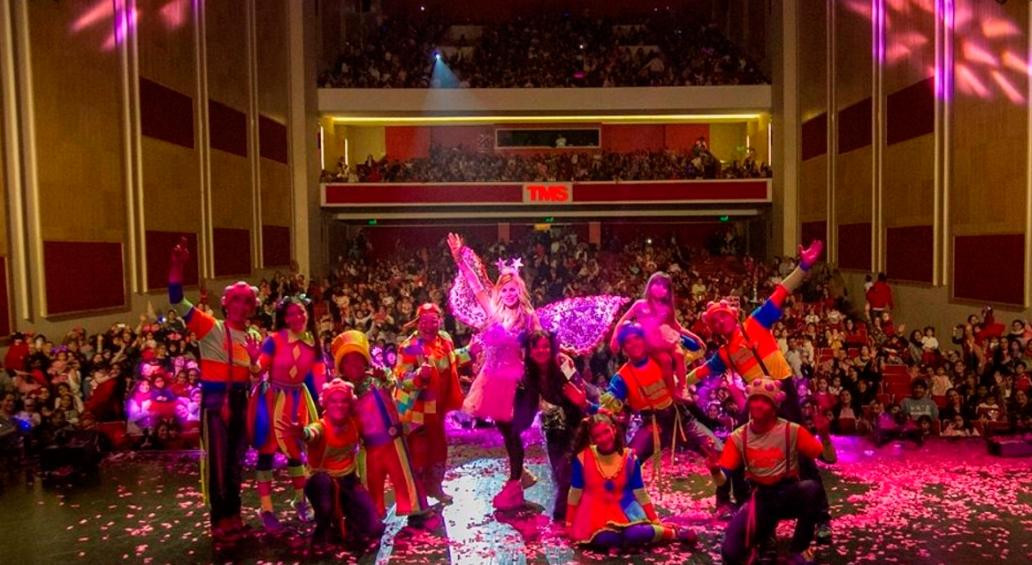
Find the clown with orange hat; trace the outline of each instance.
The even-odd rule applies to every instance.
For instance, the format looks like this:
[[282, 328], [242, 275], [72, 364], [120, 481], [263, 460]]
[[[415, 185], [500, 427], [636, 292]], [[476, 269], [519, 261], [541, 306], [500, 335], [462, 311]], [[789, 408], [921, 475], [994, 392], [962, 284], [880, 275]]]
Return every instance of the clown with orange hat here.
[[443, 311], [437, 304], [427, 303], [418, 308], [416, 318], [408, 325], [416, 330], [400, 344], [398, 363], [394, 373], [400, 378], [395, 394], [403, 422], [410, 428], [408, 440], [411, 451], [413, 468], [427, 495], [445, 504], [453, 499], [443, 491], [442, 486], [447, 458], [447, 444], [444, 426], [446, 413], [462, 408], [463, 396], [459, 381], [458, 369], [461, 364], [470, 360], [464, 349], [456, 349], [450, 336], [442, 330]]

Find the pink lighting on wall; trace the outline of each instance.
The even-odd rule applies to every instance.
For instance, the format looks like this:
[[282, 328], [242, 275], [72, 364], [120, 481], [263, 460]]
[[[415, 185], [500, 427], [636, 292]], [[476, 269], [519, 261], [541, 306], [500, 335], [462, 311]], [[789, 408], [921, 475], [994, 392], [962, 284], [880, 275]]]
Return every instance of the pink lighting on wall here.
[[1010, 101], [1016, 104], [1021, 104], [1025, 102], [1025, 98], [1009, 80], [1009, 79], [1000, 72], [996, 70], [990, 71], [990, 75]]
[[163, 21], [168, 29], [177, 29], [186, 23], [188, 18], [189, 0], [172, 0], [159, 9], [159, 13]]
[[983, 98], [990, 98], [991, 92], [973, 70], [963, 63], [956, 63], [955, 70], [958, 86], [961, 92], [968, 94], [973, 94]]

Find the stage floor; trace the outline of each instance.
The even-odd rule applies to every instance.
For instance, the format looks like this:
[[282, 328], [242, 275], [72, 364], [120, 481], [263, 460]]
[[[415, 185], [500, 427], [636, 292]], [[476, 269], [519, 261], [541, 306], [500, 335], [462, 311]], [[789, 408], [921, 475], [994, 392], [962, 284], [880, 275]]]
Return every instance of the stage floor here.
[[[1032, 558], [1032, 460], [991, 458], [981, 440], [933, 441], [921, 448], [893, 443], [879, 449], [858, 438], [837, 438], [841, 462], [824, 470], [834, 517], [835, 546], [818, 551], [820, 563], [1028, 563]], [[28, 471], [5, 470], [0, 495], [0, 563], [52, 563], [61, 561], [171, 563], [314, 561], [305, 554], [305, 529], [291, 516], [287, 523], [299, 533], [276, 538], [258, 536], [227, 550], [213, 551], [198, 486], [197, 452], [180, 453], [118, 453], [104, 462], [98, 478], [73, 487], [45, 484]], [[712, 488], [697, 455], [681, 453], [675, 467], [664, 461], [666, 481], [649, 489], [661, 514], [680, 514], [697, 526], [702, 541], [695, 549], [672, 545], [626, 556], [614, 557], [572, 550], [549, 521], [552, 485], [536, 428], [526, 434], [529, 467], [542, 479], [526, 495], [538, 508], [513, 515], [497, 515], [489, 502], [504, 480], [506, 465], [496, 432], [488, 429], [453, 433], [452, 468], [445, 489], [455, 496], [455, 504], [444, 508], [445, 526], [438, 536], [408, 533], [394, 516], [380, 553], [356, 559], [362, 563], [452, 563], [475, 564], [554, 563], [718, 563], [718, 547], [724, 523], [711, 519]], [[287, 516], [286, 472], [278, 469], [276, 501], [282, 517]], [[251, 481], [245, 484], [245, 508], [258, 507]], [[324, 562], [357, 561], [353, 556], [342, 554]], [[245, 516], [256, 525], [256, 513], [252, 510]]]

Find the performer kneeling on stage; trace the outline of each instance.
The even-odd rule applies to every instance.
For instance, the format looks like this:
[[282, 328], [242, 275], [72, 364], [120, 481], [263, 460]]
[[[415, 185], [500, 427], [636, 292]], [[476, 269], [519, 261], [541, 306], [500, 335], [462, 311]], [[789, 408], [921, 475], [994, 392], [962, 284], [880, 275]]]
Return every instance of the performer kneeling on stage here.
[[353, 385], [338, 378], [324, 385], [321, 396], [325, 411], [320, 419], [306, 426], [281, 420], [277, 422], [278, 430], [284, 435], [303, 440], [307, 445], [308, 460], [311, 472], [304, 489], [314, 511], [316, 524], [312, 539], [314, 548], [317, 552], [342, 540], [347, 546], [360, 550], [365, 550], [378, 543], [385, 529], [370, 495], [362, 485], [357, 473], [356, 461], [359, 444], [359, 434], [353, 419], [355, 397]]
[[617, 549], [638, 547], [675, 540], [688, 543], [696, 542], [697, 535], [688, 528], [660, 522], [644, 486], [640, 463], [633, 450], [624, 447], [621, 435], [611, 417], [605, 414], [599, 414], [585, 419], [579, 432], [578, 453], [572, 463], [571, 483], [566, 514], [568, 533], [574, 542], [600, 549]]
[[[823, 244], [817, 239], [807, 248], [799, 247], [799, 264], [775, 289], [766, 302], [750, 314], [743, 323], [739, 318], [739, 309], [726, 301], [710, 302], [702, 317], [715, 339], [724, 342], [704, 363], [690, 372], [687, 383], [693, 384], [699, 380], [733, 370], [747, 383], [760, 378], [782, 380], [784, 399], [779, 410], [779, 415], [792, 422], [799, 423], [802, 419], [796, 381], [793, 377], [791, 368], [770, 330], [782, 315], [785, 301], [800, 287], [822, 252]], [[818, 521], [818, 543], [829, 544], [832, 537], [830, 511], [825, 503]], [[800, 462], [802, 477], [816, 481], [824, 489], [817, 467], [804, 459]]]
[[812, 542], [822, 506], [827, 506], [826, 495], [821, 485], [815, 480], [800, 480], [798, 458], [819, 459], [831, 463], [835, 462], [836, 455], [828, 434], [826, 419], [820, 427], [823, 443], [799, 425], [777, 417], [777, 410], [785, 395], [776, 381], [763, 378], [749, 382], [747, 403], [750, 421], [732, 433], [719, 458], [712, 457], [707, 461], [714, 480], [719, 486], [728, 480], [734, 470], [744, 467], [747, 479], [752, 483], [752, 498], [734, 517], [727, 528], [722, 546], [722, 554], [725, 564], [747, 563], [762, 544], [772, 536], [779, 520], [797, 519], [794, 535], [790, 543], [791, 563], [803, 564], [812, 562], [804, 555]]
[[380, 517], [385, 516], [384, 490], [388, 477], [394, 487], [397, 515], [408, 516], [409, 526], [435, 528], [438, 522], [429, 509], [421, 486], [415, 478], [404, 431], [392, 394], [394, 387], [392, 375], [385, 369], [370, 369], [371, 359], [367, 337], [362, 332], [351, 330], [338, 335], [331, 343], [331, 353], [340, 376], [355, 386], [356, 399], [355, 409], [358, 431], [365, 453], [364, 479]]

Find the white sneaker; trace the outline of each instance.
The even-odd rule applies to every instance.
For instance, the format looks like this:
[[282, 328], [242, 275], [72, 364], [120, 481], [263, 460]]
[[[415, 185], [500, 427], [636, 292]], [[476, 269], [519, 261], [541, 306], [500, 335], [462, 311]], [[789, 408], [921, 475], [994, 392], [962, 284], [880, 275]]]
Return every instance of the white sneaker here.
[[494, 507], [499, 510], [509, 510], [522, 507], [525, 503], [521, 481], [511, 480], [506, 482], [503, 488], [494, 498], [492, 502]]

